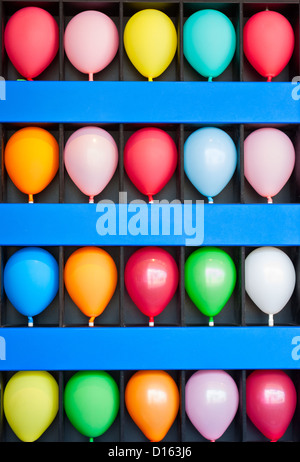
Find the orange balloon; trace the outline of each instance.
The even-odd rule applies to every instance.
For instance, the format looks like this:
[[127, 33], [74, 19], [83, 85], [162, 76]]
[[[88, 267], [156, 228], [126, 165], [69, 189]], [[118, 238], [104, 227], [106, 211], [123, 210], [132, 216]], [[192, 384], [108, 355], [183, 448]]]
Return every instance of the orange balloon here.
[[29, 202], [33, 202], [33, 195], [38, 193], [45, 189], [55, 176], [59, 167], [59, 149], [58, 144], [54, 136], [44, 129], [36, 127], [27, 127], [19, 130], [11, 136], [5, 148], [4, 159], [6, 169], [10, 178], [17, 188], [29, 196]]
[[66, 288], [71, 298], [78, 307], [86, 316], [90, 317], [88, 325], [93, 326], [95, 317], [100, 315], [104, 310], [110, 301], [115, 291], [117, 283], [117, 269], [113, 259], [107, 252], [100, 248], [96, 247], [84, 247], [75, 251], [67, 260], [64, 271], [64, 280]]
[[167, 373], [163, 371], [139, 371], [130, 378], [125, 390], [125, 403], [128, 411], [132, 419], [148, 439], [152, 442], [159, 442], [166, 436], [176, 417], [179, 409], [179, 393], [177, 385], [171, 376]]

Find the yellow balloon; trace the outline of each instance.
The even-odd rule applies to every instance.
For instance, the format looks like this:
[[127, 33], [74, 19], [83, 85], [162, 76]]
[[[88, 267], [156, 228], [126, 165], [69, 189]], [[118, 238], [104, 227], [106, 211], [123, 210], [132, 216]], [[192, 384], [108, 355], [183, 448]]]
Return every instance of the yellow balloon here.
[[124, 30], [124, 46], [129, 59], [139, 72], [150, 81], [162, 74], [170, 64], [174, 57], [177, 46], [177, 35], [175, 27], [172, 21], [166, 14], [158, 10], [152, 9], [146, 9], [140, 11], [132, 16], [127, 23]]
[[7, 172], [12, 181], [18, 189], [29, 196], [29, 202], [33, 202], [33, 195], [38, 193], [45, 189], [55, 176], [59, 167], [59, 147], [57, 142], [53, 135], [46, 130], [38, 127], [26, 127], [19, 130], [11, 136], [7, 143], [4, 154], [4, 161]]
[[24, 442], [31, 442], [35, 441], [43, 434], [53, 421], [57, 414], [59, 405], [59, 391], [57, 382], [51, 374], [45, 371], [20, 371], [13, 375], [5, 387], [3, 400], [5, 416], [10, 426], [19, 439]]

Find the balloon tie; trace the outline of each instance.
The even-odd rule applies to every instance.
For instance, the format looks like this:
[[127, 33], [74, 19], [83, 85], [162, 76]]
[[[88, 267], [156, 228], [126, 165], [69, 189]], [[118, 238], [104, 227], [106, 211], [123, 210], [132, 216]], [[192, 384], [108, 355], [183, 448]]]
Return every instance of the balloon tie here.
[[89, 442], [94, 442], [94, 441], [93, 437], [90, 437]]
[[271, 82], [272, 80], [272, 76], [268, 76], [267, 78], [267, 82]]
[[208, 79], [209, 82], [212, 82], [213, 77], [211, 75]]
[[211, 442], [215, 442], [215, 440], [211, 440]]
[[149, 326], [152, 327], [154, 326], [154, 317], [151, 316], [149, 319]]
[[214, 326], [214, 322], [213, 317], [209, 317], [209, 326]]
[[33, 79], [31, 78], [26, 79], [29, 81], [33, 81]]
[[151, 77], [149, 77], [148, 80], [149, 82], [153, 82], [153, 78]]
[[93, 73], [89, 73], [89, 81], [93, 81]]
[[147, 196], [149, 197], [149, 204], [152, 204], [154, 201], [152, 195]]
[[267, 195], [268, 203], [271, 204], [273, 203], [272, 197], [268, 196]]
[[94, 326], [94, 323], [95, 317], [91, 317], [89, 320], [89, 326], [92, 327]]
[[33, 196], [33, 194], [29, 194], [29, 198], [28, 203], [34, 203]]
[[208, 203], [214, 203], [213, 198], [210, 196], [208, 196]]
[[33, 327], [33, 318], [29, 316], [28, 319], [28, 327]]
[[89, 203], [94, 203], [94, 196], [90, 196], [89, 199]]
[[274, 319], [273, 314], [269, 314], [269, 318], [268, 325], [270, 326], [274, 326]]

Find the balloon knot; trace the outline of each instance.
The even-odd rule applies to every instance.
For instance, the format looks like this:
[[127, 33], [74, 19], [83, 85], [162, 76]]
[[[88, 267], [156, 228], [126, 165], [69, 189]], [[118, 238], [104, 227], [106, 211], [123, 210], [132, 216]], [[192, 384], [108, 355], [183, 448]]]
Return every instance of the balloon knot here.
[[89, 73], [89, 81], [93, 81], [93, 73]]
[[152, 204], [154, 202], [153, 197], [154, 196], [150, 195], [148, 196], [149, 202], [149, 204]]
[[29, 194], [29, 198], [28, 203], [34, 203], [33, 196], [32, 194]]
[[32, 317], [28, 317], [28, 327], [33, 327], [33, 318]]
[[152, 327], [154, 326], [154, 317], [151, 316], [149, 319], [149, 326]]
[[211, 75], [208, 79], [209, 82], [212, 82], [213, 77], [212, 79]]
[[273, 203], [272, 197], [268, 196], [267, 197], [268, 203], [271, 204]]
[[90, 196], [89, 199], [89, 203], [94, 203], [94, 196]]
[[91, 317], [89, 320], [89, 326], [92, 327], [94, 326], [94, 323], [95, 317]]
[[208, 196], [208, 203], [214, 203], [213, 198], [210, 196]]
[[268, 76], [267, 78], [267, 82], [271, 82], [272, 80], [272, 76]]

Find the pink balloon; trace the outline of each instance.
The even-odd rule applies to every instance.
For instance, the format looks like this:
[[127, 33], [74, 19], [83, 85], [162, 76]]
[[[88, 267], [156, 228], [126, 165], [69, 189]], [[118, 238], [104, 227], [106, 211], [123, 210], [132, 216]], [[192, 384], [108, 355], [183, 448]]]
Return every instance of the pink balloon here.
[[67, 172], [73, 181], [82, 192], [90, 198], [90, 203], [94, 202], [94, 196], [100, 193], [107, 185], [113, 176], [116, 170], [118, 162], [118, 149], [116, 143], [111, 135], [103, 129], [98, 127], [88, 126], [79, 129], [72, 134], [65, 145], [64, 154], [64, 161]]
[[112, 61], [118, 51], [119, 43], [119, 36], [117, 28], [112, 20], [106, 14], [92, 10], [79, 13], [71, 19], [66, 28], [64, 36], [64, 46], [66, 54], [73, 66], [81, 72], [89, 75], [89, 80], [93, 80], [93, 74], [101, 71]]
[[287, 135], [278, 129], [270, 128], [261, 128], [251, 133], [246, 139], [244, 143], [244, 173], [247, 180], [260, 196], [267, 198], [269, 203], [272, 203], [272, 197], [279, 193], [279, 192], [287, 182], [291, 175], [295, 164], [295, 150], [293, 144]]
[[25, 7], [14, 13], [8, 21], [5, 29], [4, 38], [5, 47], [9, 58], [14, 66], [21, 75], [30, 80], [42, 73], [49, 65], [53, 60], [57, 53], [59, 45], [59, 31], [58, 26], [54, 18], [46, 10], [36, 7]]
[[200, 434], [210, 441], [214, 441], [222, 436], [229, 426], [234, 418], [238, 409], [239, 399], [239, 393], [236, 383], [228, 373], [219, 370], [211, 371], [203, 370], [193, 374], [188, 381], [185, 388], [185, 402], [186, 412], [190, 420]]
[[278, 370], [258, 370], [251, 373], [248, 377], [246, 383], [246, 406], [247, 414], [250, 419], [263, 435], [272, 441], [276, 441], [282, 437], [286, 431], [291, 421], [296, 409], [297, 395], [295, 387], [291, 379], [285, 372]]

